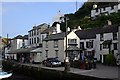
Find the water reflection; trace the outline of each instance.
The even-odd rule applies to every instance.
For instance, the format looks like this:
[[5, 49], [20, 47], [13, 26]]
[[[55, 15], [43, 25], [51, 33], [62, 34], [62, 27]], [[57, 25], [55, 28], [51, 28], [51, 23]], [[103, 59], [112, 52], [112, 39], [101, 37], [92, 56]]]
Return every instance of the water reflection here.
[[13, 74], [10, 78], [4, 79], [1, 80], [37, 80], [30, 77], [18, 74]]

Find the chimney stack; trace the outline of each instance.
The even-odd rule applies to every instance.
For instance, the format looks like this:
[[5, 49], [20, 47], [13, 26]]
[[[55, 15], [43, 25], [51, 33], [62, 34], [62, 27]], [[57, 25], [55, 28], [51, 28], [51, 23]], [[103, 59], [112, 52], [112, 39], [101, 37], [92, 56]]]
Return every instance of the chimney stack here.
[[112, 22], [109, 20], [107, 20], [108, 25], [112, 25]]
[[68, 26], [67, 31], [70, 31], [70, 28]]

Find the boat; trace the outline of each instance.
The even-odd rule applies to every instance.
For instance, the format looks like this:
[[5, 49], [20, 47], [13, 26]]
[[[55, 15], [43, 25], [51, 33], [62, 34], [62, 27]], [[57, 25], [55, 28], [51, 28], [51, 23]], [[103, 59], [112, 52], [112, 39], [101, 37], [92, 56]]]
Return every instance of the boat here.
[[12, 73], [10, 73], [2, 71], [1, 73], [0, 71], [0, 79], [7, 78], [12, 76]]
[[7, 78], [12, 76], [12, 72], [7, 72], [2, 70], [2, 59], [3, 61], [2, 53], [2, 49], [0, 47], [0, 80], [4, 78]]

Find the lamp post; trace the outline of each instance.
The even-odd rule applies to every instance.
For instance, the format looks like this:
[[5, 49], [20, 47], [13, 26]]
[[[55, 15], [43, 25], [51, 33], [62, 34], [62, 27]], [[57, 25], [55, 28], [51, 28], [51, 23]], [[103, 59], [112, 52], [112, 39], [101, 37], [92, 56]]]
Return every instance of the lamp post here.
[[65, 57], [65, 69], [64, 70], [65, 72], [70, 71], [70, 64], [68, 55], [67, 50], [67, 21], [69, 20], [68, 17], [65, 17], [66, 25], [66, 29], [65, 33], [66, 39], [66, 44]]

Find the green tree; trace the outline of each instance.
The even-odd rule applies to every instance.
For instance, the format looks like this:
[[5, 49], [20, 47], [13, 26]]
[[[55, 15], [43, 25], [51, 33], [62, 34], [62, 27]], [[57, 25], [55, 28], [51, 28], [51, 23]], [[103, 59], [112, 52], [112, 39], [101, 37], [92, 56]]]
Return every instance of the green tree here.
[[107, 55], [105, 59], [105, 64], [110, 65], [115, 65], [116, 63], [115, 64], [116, 61], [114, 55], [111, 53]]

